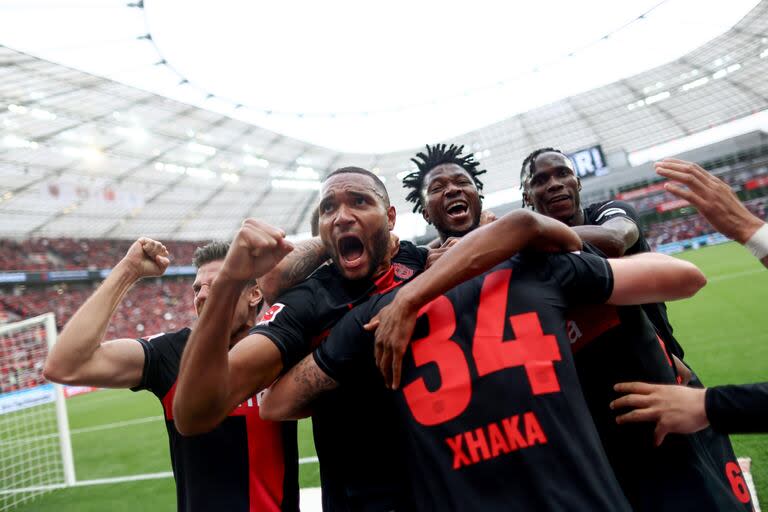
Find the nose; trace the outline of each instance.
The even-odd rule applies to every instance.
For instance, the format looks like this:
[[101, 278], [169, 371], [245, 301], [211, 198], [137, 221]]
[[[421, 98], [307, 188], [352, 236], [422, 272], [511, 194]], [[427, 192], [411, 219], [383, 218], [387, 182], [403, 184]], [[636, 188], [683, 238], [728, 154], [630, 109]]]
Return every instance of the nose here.
[[549, 192], [550, 191], [558, 190], [565, 187], [564, 186], [559, 180], [552, 176], [548, 179], [546, 188]]
[[461, 188], [455, 184], [451, 182], [449, 183], [448, 183], [445, 189], [445, 195], [448, 197], [452, 197], [457, 195], [461, 192]]
[[197, 313], [199, 314], [203, 307], [205, 302], [207, 299], [209, 287], [207, 285], [203, 285], [198, 292], [195, 298], [195, 304]]
[[347, 205], [343, 204], [338, 207], [334, 220], [334, 224], [344, 226], [352, 224], [355, 222], [355, 219], [350, 208]]

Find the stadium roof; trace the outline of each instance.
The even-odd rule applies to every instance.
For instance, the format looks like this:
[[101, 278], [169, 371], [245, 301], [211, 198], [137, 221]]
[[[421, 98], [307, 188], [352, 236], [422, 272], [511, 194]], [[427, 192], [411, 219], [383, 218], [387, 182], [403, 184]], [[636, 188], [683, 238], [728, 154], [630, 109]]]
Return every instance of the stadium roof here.
[[[229, 238], [245, 216], [256, 216], [296, 234], [306, 231], [319, 184], [317, 179], [336, 167], [355, 164], [375, 170], [385, 179], [398, 212], [411, 212], [398, 185], [415, 150], [373, 154], [340, 152], [280, 134], [250, 122], [174, 100], [0, 46], [0, 177], [0, 237], [65, 236], [131, 238], [144, 235], [167, 239]], [[517, 189], [519, 164], [530, 149], [552, 145], [569, 152], [600, 143], [611, 165], [624, 165], [628, 154], [693, 134], [767, 109], [768, 101], [768, 2], [763, 1], [728, 31], [665, 65], [521, 113], [490, 125], [446, 140], [469, 146], [490, 172], [485, 175], [487, 204], [508, 201]], [[415, 216], [400, 216], [401, 236], [410, 236], [421, 227]]]
[[9, 0], [0, 9], [0, 44], [52, 61], [249, 122], [298, 139], [345, 152], [389, 152], [455, 136], [551, 102], [613, 82], [672, 61], [727, 31], [757, 4], [759, 0], [734, 0], [702, 3], [697, 0], [634, 0], [626, 3], [609, 0], [543, 0], [534, 2], [395, 0], [381, 4], [343, 0], [272, 2], [233, 0], [215, 3], [177, 0]]

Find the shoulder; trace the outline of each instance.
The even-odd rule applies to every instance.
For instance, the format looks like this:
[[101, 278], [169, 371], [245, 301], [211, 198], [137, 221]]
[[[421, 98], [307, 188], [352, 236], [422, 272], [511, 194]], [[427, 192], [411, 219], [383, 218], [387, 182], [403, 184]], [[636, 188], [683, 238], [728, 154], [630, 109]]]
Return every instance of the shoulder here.
[[585, 210], [586, 221], [591, 224], [601, 224], [610, 219], [616, 217], [621, 217], [626, 218], [634, 222], [637, 217], [636, 211], [632, 205], [626, 202], [618, 200], [610, 200], [591, 204]]
[[393, 263], [400, 263], [416, 270], [422, 270], [426, 262], [428, 252], [427, 248], [418, 246], [409, 241], [401, 241], [398, 252], [393, 259]]

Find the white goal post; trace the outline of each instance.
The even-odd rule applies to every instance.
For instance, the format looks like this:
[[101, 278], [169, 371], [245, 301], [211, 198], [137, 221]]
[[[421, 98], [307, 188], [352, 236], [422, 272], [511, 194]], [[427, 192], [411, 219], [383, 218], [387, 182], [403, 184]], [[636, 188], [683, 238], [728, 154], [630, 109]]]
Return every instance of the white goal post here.
[[48, 490], [74, 485], [76, 481], [64, 391], [62, 386], [45, 381], [42, 374], [44, 363], [49, 350], [56, 341], [57, 331], [53, 312], [36, 317], [0, 326], [0, 511], [10, 510], [22, 503]]

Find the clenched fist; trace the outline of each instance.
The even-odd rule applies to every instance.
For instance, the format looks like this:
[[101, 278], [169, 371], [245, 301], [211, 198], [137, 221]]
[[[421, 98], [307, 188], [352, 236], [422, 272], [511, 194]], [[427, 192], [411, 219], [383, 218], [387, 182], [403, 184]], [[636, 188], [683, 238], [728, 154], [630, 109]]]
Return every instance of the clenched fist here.
[[246, 281], [260, 277], [272, 270], [285, 256], [293, 250], [293, 245], [285, 239], [284, 231], [259, 220], [249, 218], [245, 220], [233, 239], [221, 270], [221, 274], [234, 281]]
[[154, 277], [161, 276], [165, 271], [169, 265], [169, 252], [163, 244], [150, 238], [142, 237], [132, 244], [128, 251], [119, 264], [130, 271], [133, 276], [136, 280], [146, 277]]

